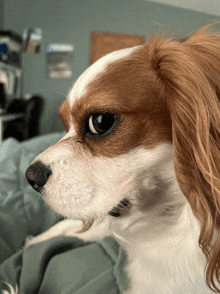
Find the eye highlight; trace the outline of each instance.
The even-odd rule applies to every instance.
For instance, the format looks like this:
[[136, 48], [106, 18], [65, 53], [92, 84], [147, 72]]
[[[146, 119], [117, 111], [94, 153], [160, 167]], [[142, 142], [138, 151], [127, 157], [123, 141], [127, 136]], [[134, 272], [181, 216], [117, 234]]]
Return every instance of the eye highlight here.
[[113, 129], [117, 121], [117, 117], [118, 118], [116, 114], [106, 113], [94, 113], [86, 119], [85, 124], [85, 134], [89, 133], [90, 135], [94, 135], [98, 136], [105, 135], [109, 134]]

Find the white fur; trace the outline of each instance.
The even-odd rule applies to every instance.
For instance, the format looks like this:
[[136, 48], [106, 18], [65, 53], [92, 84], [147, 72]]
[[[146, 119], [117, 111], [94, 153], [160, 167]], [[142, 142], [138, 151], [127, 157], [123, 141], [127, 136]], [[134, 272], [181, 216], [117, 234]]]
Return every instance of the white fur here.
[[4, 284], [8, 287], [6, 288], [9, 288], [9, 290], [3, 290], [2, 289], [1, 294], [18, 294], [18, 285], [14, 286], [16, 287], [14, 288], [9, 284], [5, 282]]
[[[57, 211], [68, 217], [72, 218], [59, 223], [47, 232], [29, 241], [28, 245], [59, 235], [70, 236], [77, 236], [85, 240], [99, 240], [106, 236], [114, 236], [124, 247], [128, 254], [129, 263], [127, 271], [130, 282], [130, 289], [125, 293], [134, 294], [186, 294], [198, 293], [203, 294], [211, 293], [205, 284], [204, 273], [205, 259], [198, 245], [199, 227], [197, 222], [193, 215], [188, 203], [180, 190], [176, 180], [173, 166], [172, 145], [164, 143], [153, 150], [147, 150], [143, 148], [136, 148], [125, 154], [114, 158], [92, 157], [77, 145], [71, 146], [60, 140], [60, 143], [51, 147], [36, 159], [52, 166], [52, 175], [45, 187], [45, 201]], [[118, 204], [124, 198], [128, 198], [131, 204], [131, 210], [126, 216], [115, 218], [107, 214], [110, 209]], [[90, 229], [83, 233], [77, 233], [82, 223], [79, 219], [96, 220]]]

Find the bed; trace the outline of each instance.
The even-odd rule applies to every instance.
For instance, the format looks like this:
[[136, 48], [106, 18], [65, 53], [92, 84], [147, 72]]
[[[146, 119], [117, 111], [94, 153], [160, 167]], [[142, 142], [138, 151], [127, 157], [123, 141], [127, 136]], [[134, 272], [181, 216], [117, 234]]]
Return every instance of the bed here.
[[33, 159], [40, 153], [51, 145], [58, 141], [63, 135], [63, 133], [55, 133], [41, 136], [23, 142], [19, 142], [12, 138], [5, 140], [0, 148], [0, 262], [0, 293], [6, 294], [11, 293], [16, 293], [65, 294], [114, 294], [123, 293], [128, 286], [128, 282], [124, 270], [127, 261], [125, 252], [117, 242], [111, 237], [107, 237], [99, 242], [85, 242], [75, 237], [56, 237], [44, 242], [23, 249], [25, 238], [30, 235], [36, 236], [49, 228], [62, 219], [44, 203], [39, 193], [35, 192], [28, 184], [24, 175], [27, 168]]

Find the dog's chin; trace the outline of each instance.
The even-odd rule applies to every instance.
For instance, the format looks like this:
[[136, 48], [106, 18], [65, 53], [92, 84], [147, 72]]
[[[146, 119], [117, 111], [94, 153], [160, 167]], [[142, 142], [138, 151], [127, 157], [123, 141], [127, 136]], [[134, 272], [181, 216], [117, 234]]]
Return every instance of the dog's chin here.
[[95, 211], [89, 208], [85, 205], [82, 209], [77, 209], [71, 205], [67, 205], [67, 204], [54, 201], [50, 201], [50, 198], [48, 197], [43, 193], [42, 195], [44, 200], [50, 208], [51, 208], [60, 215], [65, 218], [77, 220], [81, 220], [87, 222], [92, 222], [95, 220], [97, 220], [109, 215], [116, 218], [117, 217], [121, 217], [130, 214], [131, 206], [131, 204], [128, 198], [124, 198], [120, 201], [119, 201], [117, 205], [107, 209], [103, 207], [103, 209], [100, 209], [100, 205]]

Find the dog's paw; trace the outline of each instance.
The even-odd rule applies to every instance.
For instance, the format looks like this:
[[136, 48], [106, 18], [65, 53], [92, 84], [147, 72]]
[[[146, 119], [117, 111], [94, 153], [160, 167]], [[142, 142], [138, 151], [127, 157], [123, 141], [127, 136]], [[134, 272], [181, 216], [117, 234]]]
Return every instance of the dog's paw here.
[[36, 239], [32, 236], [27, 236], [25, 240], [25, 243], [23, 247], [24, 249], [30, 246], [31, 245], [35, 244], [36, 243], [34, 239]]

